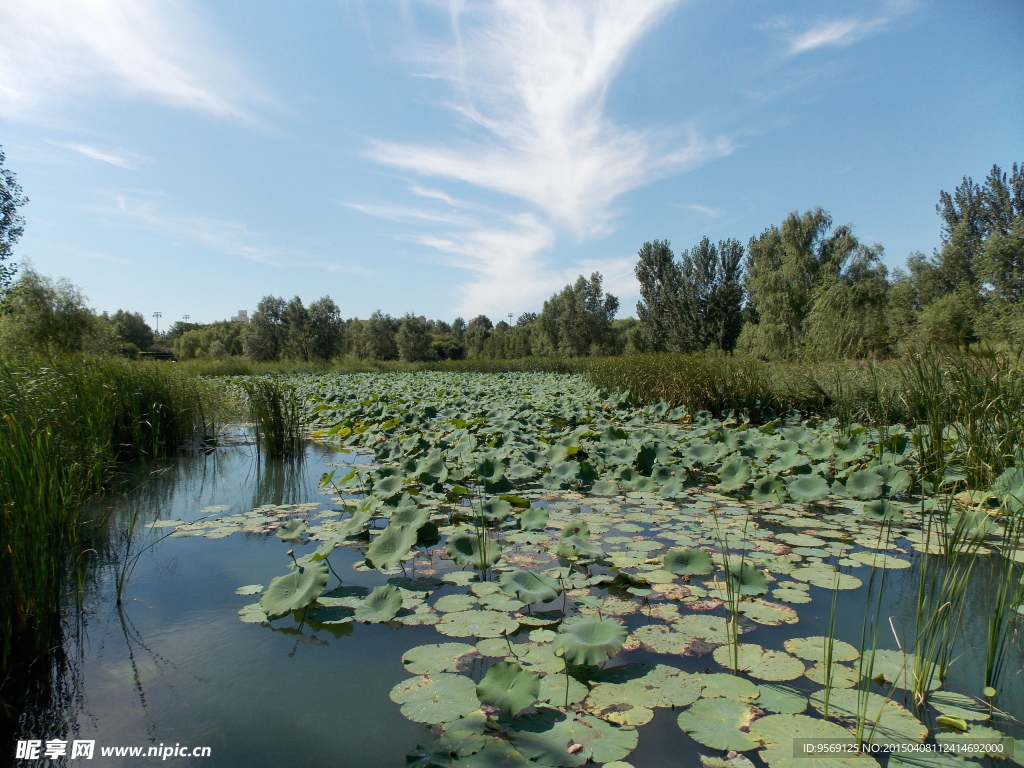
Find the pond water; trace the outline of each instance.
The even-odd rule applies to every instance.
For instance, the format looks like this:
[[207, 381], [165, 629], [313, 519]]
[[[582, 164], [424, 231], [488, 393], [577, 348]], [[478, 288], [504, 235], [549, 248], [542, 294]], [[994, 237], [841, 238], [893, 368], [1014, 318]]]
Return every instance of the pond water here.
[[[473, 645], [476, 638], [443, 636], [431, 625], [341, 623], [311, 625], [290, 617], [269, 623], [243, 623], [238, 611], [259, 597], [235, 594], [240, 587], [266, 584], [288, 570], [290, 548], [300, 558], [318, 545], [282, 541], [272, 532], [283, 516], [330, 520], [336, 502], [317, 488], [321, 474], [338, 465], [365, 459], [316, 443], [308, 443], [303, 462], [257, 461], [252, 446], [243, 441], [207, 453], [179, 458], [115, 504], [112, 530], [124, 530], [139, 516], [131, 545], [114, 535], [98, 566], [79, 629], [69, 640], [65, 687], [55, 701], [39, 703], [24, 714], [21, 738], [88, 739], [100, 747], [167, 745], [209, 746], [211, 757], [193, 762], [208, 766], [332, 765], [347, 768], [371, 768], [406, 765], [406, 753], [435, 739], [427, 726], [406, 719], [388, 693], [409, 676], [400, 657], [412, 647], [455, 640]], [[697, 743], [675, 723], [680, 710], [659, 706], [650, 722], [639, 726], [638, 746], [625, 759], [638, 768], [699, 768], [701, 755], [724, 754]], [[987, 624], [990, 575], [983, 566], [975, 574], [962, 622], [961, 657], [954, 662], [945, 688], [978, 696], [982, 684], [979, 657]], [[894, 633], [913, 626], [917, 587], [914, 575], [920, 555], [904, 543], [899, 553], [916, 567], [875, 572], [884, 582], [878, 648], [897, 649]], [[782, 650], [785, 639], [825, 634], [832, 614], [832, 590], [810, 585], [810, 603], [793, 605], [800, 622], [773, 625], [744, 620], [742, 642]], [[612, 664], [664, 664], [693, 673], [726, 671], [706, 654], [655, 653], [650, 644], [628, 643]], [[867, 586], [837, 592], [835, 637], [859, 647]], [[363, 551], [342, 545], [331, 557], [331, 566], [347, 586], [373, 588], [397, 577], [361, 567]], [[635, 519], [610, 518], [603, 540], [621, 544], [627, 538], [656, 538], [670, 528], [643, 518], [644, 500], [634, 500]], [[261, 506], [266, 514], [262, 530], [258, 518], [233, 529], [199, 528], [200, 535], [165, 535], [175, 528], [150, 526], [157, 521], [192, 521], [250, 513]], [[1021, 646], [1011, 644], [999, 705], [1009, 713], [1024, 714]], [[621, 619], [631, 631], [664, 623], [640, 597], [613, 590]], [[436, 545], [408, 566], [421, 569], [411, 576], [437, 577], [452, 568]], [[125, 549], [140, 557], [124, 588], [122, 605], [116, 603], [117, 574]], [[587, 499], [534, 500], [566, 515]], [[466, 592], [466, 586], [436, 583], [428, 601]], [[478, 657], [465, 672], [478, 681], [495, 658]], [[821, 687], [802, 677], [785, 683], [808, 695]], [[600, 500], [601, 508], [583, 507], [593, 525], [610, 501]], [[1020, 739], [1024, 734], [1013, 722], [1003, 721], [999, 729]], [[99, 758], [71, 763], [85, 765], [122, 764], [115, 758]], [[765, 532], [801, 529], [765, 522]], [[524, 642], [532, 627], [526, 626], [511, 641]], [[754, 764], [763, 764], [757, 752], [747, 752]], [[722, 608], [711, 608], [706, 615], [725, 616]], [[897, 689], [894, 700], [904, 703], [905, 694]], [[866, 566], [856, 576], [868, 582]], [[339, 583], [332, 574], [327, 589]]]

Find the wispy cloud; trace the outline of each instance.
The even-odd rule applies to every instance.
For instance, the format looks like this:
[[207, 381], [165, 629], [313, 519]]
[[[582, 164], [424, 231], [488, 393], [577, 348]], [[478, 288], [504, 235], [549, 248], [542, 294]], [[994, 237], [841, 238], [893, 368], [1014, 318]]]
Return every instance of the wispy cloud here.
[[44, 142], [56, 147], [67, 149], [92, 159], [130, 170], [135, 170], [144, 159], [132, 153], [105, 151], [89, 145], [73, 142], [64, 142], [52, 141], [44, 139]]
[[788, 30], [789, 55], [796, 55], [824, 47], [839, 47], [851, 45], [871, 35], [884, 31], [897, 19], [912, 10], [917, 5], [917, 0], [887, 0], [878, 13], [871, 16], [852, 16], [820, 20], [802, 31], [795, 31], [788, 23], [779, 25]]
[[265, 234], [252, 231], [245, 223], [211, 218], [170, 215], [160, 212], [151, 204], [134, 202], [119, 196], [114, 207], [103, 212], [131, 220], [148, 229], [159, 232], [175, 239], [191, 242], [216, 253], [239, 257], [270, 266], [293, 268], [312, 268], [370, 276], [372, 271], [362, 266], [271, 243]]
[[118, 0], [7, 0], [0, 4], [0, 23], [4, 41], [0, 49], [0, 112], [9, 119], [30, 120], [46, 119], [54, 106], [81, 94], [113, 91], [126, 96], [152, 99], [175, 107], [198, 111], [225, 118], [249, 119], [248, 105], [263, 97], [225, 54], [226, 44], [217, 39], [189, 0], [148, 0], [144, 2], [122, 2]]
[[[464, 139], [444, 143], [376, 141], [368, 155], [380, 163], [424, 176], [452, 180], [509, 197], [521, 212], [516, 215], [477, 209], [461, 229], [420, 235], [419, 241], [449, 256], [453, 262], [477, 274], [465, 287], [462, 309], [486, 308], [499, 297], [509, 309], [533, 305], [563, 278], [544, 254], [565, 234], [579, 241], [609, 234], [620, 214], [614, 204], [622, 195], [655, 179], [732, 152], [732, 143], [724, 138], [707, 138], [691, 129], [678, 138], [616, 124], [605, 112], [605, 97], [632, 47], [680, 0], [510, 0], [490, 3], [450, 1], [451, 41], [422, 47], [423, 74], [452, 84], [451, 107], [465, 130]], [[469, 209], [443, 191], [416, 187], [415, 193], [455, 208]]]
[[703, 215], [716, 218], [724, 215], [725, 211], [720, 208], [706, 206], [698, 204], [679, 204], [679, 207], [699, 213]]

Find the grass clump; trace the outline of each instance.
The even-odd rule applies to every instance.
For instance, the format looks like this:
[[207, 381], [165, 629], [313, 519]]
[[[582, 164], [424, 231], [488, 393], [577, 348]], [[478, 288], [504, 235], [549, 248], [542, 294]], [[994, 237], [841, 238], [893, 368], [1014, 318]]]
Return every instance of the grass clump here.
[[301, 397], [294, 386], [283, 382], [277, 377], [262, 376], [241, 380], [241, 387], [244, 392], [249, 415], [254, 425], [257, 450], [261, 456], [272, 458], [287, 457], [301, 457], [303, 449], [304, 427], [304, 415]]

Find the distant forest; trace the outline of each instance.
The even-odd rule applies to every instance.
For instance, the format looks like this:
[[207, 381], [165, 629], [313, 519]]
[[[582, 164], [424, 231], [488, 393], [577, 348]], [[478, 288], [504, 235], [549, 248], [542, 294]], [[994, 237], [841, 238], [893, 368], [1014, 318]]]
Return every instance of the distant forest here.
[[[964, 350], [978, 343], [1016, 351], [1024, 347], [1024, 166], [1014, 164], [1009, 175], [995, 165], [981, 185], [966, 177], [952, 193], [941, 192], [937, 206], [943, 244], [933, 255], [911, 254], [904, 269], [889, 272], [883, 262], [881, 245], [860, 243], [850, 225], [834, 226], [830, 214], [821, 209], [793, 213], [744, 244], [737, 240], [703, 241], [676, 254], [667, 239], [643, 243], [635, 270], [642, 291], [635, 318], [616, 319], [620, 300], [604, 291], [601, 273], [582, 276], [545, 301], [540, 311], [522, 314], [512, 323], [483, 316], [446, 322], [409, 314], [396, 318], [378, 311], [366, 319], [342, 319], [342, 309], [327, 295], [309, 304], [268, 295], [259, 302], [249, 322], [175, 323], [158, 337], [140, 313], [97, 314], [87, 307], [79, 290], [65, 280], [54, 281], [25, 266], [16, 274], [8, 263], [0, 273], [0, 343], [3, 349], [50, 352], [112, 352], [132, 356], [155, 349], [171, 350], [182, 360], [245, 356], [254, 361], [359, 359], [418, 361], [443, 359], [606, 356], [650, 352], [739, 352], [767, 359], [882, 358], [928, 344]], [[25, 201], [11, 174], [5, 171], [10, 223], [4, 240], [9, 247], [21, 233], [16, 208]]]

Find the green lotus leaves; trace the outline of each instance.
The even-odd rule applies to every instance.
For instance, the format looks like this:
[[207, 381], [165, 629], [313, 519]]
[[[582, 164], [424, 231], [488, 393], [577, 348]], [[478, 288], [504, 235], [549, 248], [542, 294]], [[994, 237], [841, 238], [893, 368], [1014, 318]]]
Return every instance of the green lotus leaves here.
[[367, 550], [366, 557], [375, 567], [381, 570], [389, 570], [395, 567], [416, 543], [418, 536], [418, 529], [407, 526], [389, 524], [380, 535], [375, 538]]
[[355, 620], [370, 623], [376, 623], [389, 621], [397, 615], [402, 606], [402, 594], [398, 588], [390, 584], [375, 587], [372, 591], [355, 610]]
[[900, 521], [904, 519], [904, 514], [902, 510], [887, 499], [879, 499], [873, 501], [865, 502], [864, 507], [865, 517], [872, 520], [887, 521]]
[[832, 638], [831, 643], [831, 648], [829, 648], [829, 638], [822, 636], [802, 638], [789, 638], [784, 643], [784, 648], [790, 653], [803, 659], [816, 662], [824, 661], [830, 652], [832, 662], [855, 661], [859, 656], [859, 652], [851, 644]]
[[737, 589], [740, 594], [747, 595], [761, 595], [766, 593], [770, 586], [767, 575], [761, 570], [749, 562], [745, 561], [731, 565], [728, 572], [728, 577], [733, 589]]
[[518, 629], [518, 622], [503, 612], [488, 610], [468, 610], [446, 613], [434, 626], [439, 633], [452, 637], [496, 638], [513, 632]]
[[[852, 722], [857, 720], [859, 712], [866, 714], [865, 741], [877, 744], [911, 744], [924, 742], [929, 730], [907, 710], [892, 700], [878, 694], [850, 689], [834, 689], [829, 693], [828, 708], [830, 718], [844, 720]], [[821, 712], [824, 708], [824, 691], [818, 691], [810, 697], [811, 704]]]
[[991, 711], [989, 707], [981, 702], [959, 693], [947, 691], [937, 691], [929, 695], [929, 703], [943, 715], [955, 717], [970, 721], [988, 720], [991, 716]]
[[753, 483], [751, 491], [751, 499], [757, 502], [781, 504], [785, 502], [786, 498], [786, 483], [780, 478], [773, 475], [769, 475], [761, 478]]
[[503, 521], [513, 513], [513, 505], [504, 499], [489, 499], [481, 503], [480, 507], [480, 511], [486, 521], [493, 523], [497, 523]]
[[284, 541], [294, 541], [299, 539], [310, 530], [307, 522], [297, 519], [289, 519], [278, 529], [275, 535], [280, 539]]
[[482, 482], [489, 483], [497, 483], [504, 475], [504, 466], [500, 460], [492, 457], [488, 457], [477, 463], [475, 470], [476, 475]]
[[464, 531], [448, 537], [445, 548], [450, 558], [460, 565], [470, 565], [480, 570], [488, 568], [496, 564], [501, 558], [502, 548], [498, 542], [486, 536], [479, 536], [474, 533]]
[[[913, 654], [904, 654], [898, 651], [879, 649], [864, 653], [863, 669], [866, 676], [883, 680], [887, 683], [902, 689], [909, 690], [921, 687], [927, 690], [937, 689], [940, 683], [939, 676], [936, 668]], [[921, 680], [917, 679], [921, 674]]]
[[519, 515], [519, 525], [522, 530], [527, 531], [543, 531], [547, 526], [549, 515], [548, 511], [542, 507], [532, 507], [522, 510]]
[[605, 556], [605, 552], [599, 545], [595, 544], [580, 536], [564, 536], [560, 539], [557, 551], [558, 556], [573, 558], [600, 559]]
[[503, 572], [499, 578], [499, 583], [503, 592], [510, 595], [514, 595], [524, 603], [529, 604], [552, 601], [560, 595], [562, 590], [558, 581], [546, 576], [522, 569]]
[[371, 492], [376, 496], [384, 498], [392, 496], [399, 492], [404, 485], [404, 478], [398, 475], [392, 475], [385, 477], [379, 477], [374, 480]]
[[663, 561], [664, 569], [676, 575], [710, 575], [714, 570], [714, 565], [710, 554], [703, 550], [695, 548], [672, 549], [664, 555]]
[[428, 508], [419, 508], [414, 505], [397, 508], [391, 515], [389, 519], [389, 526], [392, 525], [404, 526], [417, 531], [429, 520], [430, 512]]
[[781, 714], [800, 714], [806, 710], [808, 703], [807, 697], [792, 687], [764, 683], [758, 686], [759, 694], [756, 700], [757, 706], [769, 712]]
[[759, 718], [750, 726], [749, 734], [751, 738], [763, 744], [765, 748], [760, 755], [770, 768], [878, 768], [878, 762], [871, 757], [854, 753], [825, 753], [820, 756], [797, 754], [794, 749], [795, 741], [846, 745], [851, 750], [855, 749], [856, 742], [853, 735], [843, 727], [835, 723], [801, 714], [775, 714]]
[[721, 490], [729, 491], [733, 491], [743, 487], [751, 475], [752, 471], [750, 463], [743, 459], [738, 457], [734, 457], [724, 461], [718, 472], [719, 482], [717, 488]]
[[537, 674], [525, 670], [518, 664], [502, 661], [493, 664], [476, 688], [478, 699], [483, 703], [498, 707], [513, 717], [539, 699], [541, 680]]
[[831, 494], [831, 489], [828, 483], [822, 476], [815, 474], [798, 476], [786, 485], [786, 489], [789, 495], [794, 501], [804, 503], [813, 503], [827, 498]]
[[313, 603], [319, 596], [325, 587], [328, 579], [328, 567], [325, 561], [311, 562], [300, 569], [296, 569], [285, 575], [273, 578], [260, 598], [259, 604], [262, 611], [271, 619], [281, 618], [294, 610], [299, 610]]
[[884, 484], [882, 477], [872, 469], [855, 470], [846, 479], [845, 486], [845, 492], [852, 497], [864, 500], [877, 499], [883, 494]]
[[475, 685], [471, 679], [461, 675], [440, 673], [433, 676], [416, 677], [405, 680], [394, 687], [390, 693], [390, 699], [401, 706], [401, 713], [410, 720], [431, 725], [450, 722], [467, 715], [479, 708]]
[[721, 698], [702, 698], [679, 715], [677, 719], [678, 726], [697, 742], [714, 749], [726, 751], [747, 751], [761, 745], [747, 732], [755, 717], [755, 709], [749, 704], [731, 699]]
[[1019, 512], [1024, 511], [1024, 467], [1010, 467], [997, 477], [992, 486], [992, 493], [999, 502], [1012, 512]]
[[[804, 674], [805, 666], [800, 660], [784, 652], [765, 649], [758, 645], [740, 643], [737, 648], [737, 668], [757, 679], [769, 681], [784, 681], [796, 679]], [[733, 664], [731, 650], [728, 646], [722, 646], [714, 650], [714, 659], [723, 666], [731, 668]]]
[[725, 698], [738, 701], [753, 702], [760, 694], [760, 688], [756, 685], [743, 677], [725, 673], [705, 673], [698, 676], [700, 682], [703, 686], [701, 693], [701, 698]]
[[717, 446], [705, 443], [697, 443], [689, 446], [682, 451], [683, 456], [691, 462], [695, 464], [706, 466], [712, 464], [717, 460], [719, 453]]
[[[623, 758], [635, 748], [638, 742], [638, 732], [632, 728], [615, 726], [590, 715], [585, 714], [570, 718], [559, 712], [545, 708], [536, 713], [520, 718], [509, 731], [509, 741], [525, 757], [548, 766], [561, 766], [565, 768], [582, 765], [590, 761], [606, 764]], [[579, 744], [578, 750], [569, 748]]]
[[628, 633], [626, 627], [617, 621], [607, 618], [575, 617], [565, 620], [559, 627], [559, 635], [555, 638], [553, 645], [555, 654], [564, 658], [569, 665], [596, 665], [613, 657], [618, 653], [626, 639]]
[[407, 672], [418, 675], [430, 675], [442, 672], [455, 673], [466, 671], [474, 660], [480, 659], [475, 647], [464, 643], [452, 642], [442, 643], [418, 646], [411, 649], [402, 655], [402, 661]]

